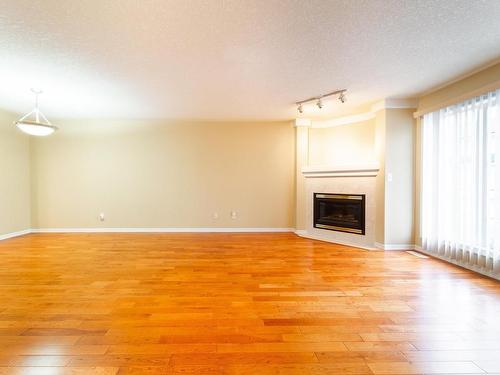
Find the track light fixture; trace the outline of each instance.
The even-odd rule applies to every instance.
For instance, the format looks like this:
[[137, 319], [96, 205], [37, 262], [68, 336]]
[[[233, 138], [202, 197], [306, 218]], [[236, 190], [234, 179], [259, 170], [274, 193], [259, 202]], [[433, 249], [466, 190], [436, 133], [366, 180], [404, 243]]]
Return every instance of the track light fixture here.
[[340, 93], [339, 98], [338, 98], [341, 103], [345, 103], [346, 99], [345, 93], [344, 91]]
[[326, 97], [328, 97], [339, 94], [338, 98], [341, 103], [345, 103], [346, 102], [346, 98], [345, 93], [347, 90], [345, 89], [341, 89], [343, 90], [338, 90], [319, 96], [296, 102], [298, 112], [301, 114], [303, 113], [303, 104], [315, 101], [318, 108], [321, 109], [323, 108], [323, 104], [322, 99]]

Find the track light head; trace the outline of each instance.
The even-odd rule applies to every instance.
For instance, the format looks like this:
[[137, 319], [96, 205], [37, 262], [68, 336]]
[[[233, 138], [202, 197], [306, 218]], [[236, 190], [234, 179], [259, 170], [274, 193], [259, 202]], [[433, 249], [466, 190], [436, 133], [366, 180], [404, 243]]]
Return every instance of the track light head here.
[[323, 104], [320, 97], [319, 99], [318, 97], [317, 103], [316, 103], [318, 108], [321, 109], [323, 108]]
[[342, 91], [339, 96], [339, 98], [338, 98], [341, 103], [345, 103], [346, 101], [346, 97], [344, 91]]
[[298, 103], [297, 109], [300, 114], [304, 113], [303, 112], [303, 107], [301, 103], [299, 105]]

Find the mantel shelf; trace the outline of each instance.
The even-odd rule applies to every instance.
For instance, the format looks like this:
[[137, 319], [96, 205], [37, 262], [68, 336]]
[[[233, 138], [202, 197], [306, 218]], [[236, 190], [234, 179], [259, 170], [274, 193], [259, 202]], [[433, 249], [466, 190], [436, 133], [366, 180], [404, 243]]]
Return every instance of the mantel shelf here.
[[313, 166], [302, 167], [302, 173], [306, 178], [319, 177], [372, 177], [376, 176], [379, 170], [379, 166], [378, 163], [369, 163], [371, 164], [349, 165], [335, 165]]

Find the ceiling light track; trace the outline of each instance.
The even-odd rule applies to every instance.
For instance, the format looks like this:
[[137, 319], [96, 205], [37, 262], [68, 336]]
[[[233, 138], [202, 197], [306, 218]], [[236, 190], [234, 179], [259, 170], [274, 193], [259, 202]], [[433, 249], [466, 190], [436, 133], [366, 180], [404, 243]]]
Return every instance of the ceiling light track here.
[[320, 109], [324, 108], [323, 107], [323, 103], [322, 99], [333, 96], [338, 95], [338, 99], [341, 103], [345, 103], [346, 101], [346, 97], [345, 92], [346, 94], [347, 89], [343, 89], [339, 90], [336, 90], [332, 92], [320, 96], [314, 97], [313, 97], [300, 101], [296, 102], [298, 112], [303, 114], [303, 105], [307, 103], [314, 102], [316, 102], [316, 106]]

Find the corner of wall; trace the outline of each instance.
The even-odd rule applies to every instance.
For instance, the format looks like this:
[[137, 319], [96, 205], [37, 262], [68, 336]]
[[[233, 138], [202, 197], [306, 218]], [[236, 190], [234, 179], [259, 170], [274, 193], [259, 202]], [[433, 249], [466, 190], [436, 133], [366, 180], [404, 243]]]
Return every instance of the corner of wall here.
[[295, 210], [295, 227], [297, 231], [305, 230], [306, 226], [305, 215], [306, 208], [305, 193], [305, 178], [302, 173], [302, 168], [308, 164], [309, 142], [309, 128], [305, 126], [296, 126], [295, 131], [295, 197], [296, 201]]
[[2, 172], [0, 176], [0, 189], [2, 193], [0, 197], [0, 207], [2, 207], [2, 214], [0, 218], [0, 235], [6, 238], [13, 234], [20, 235], [31, 228], [31, 205], [30, 182], [30, 151], [29, 138], [18, 130], [12, 123], [18, 118], [17, 114], [11, 112], [0, 110], [0, 169]]

